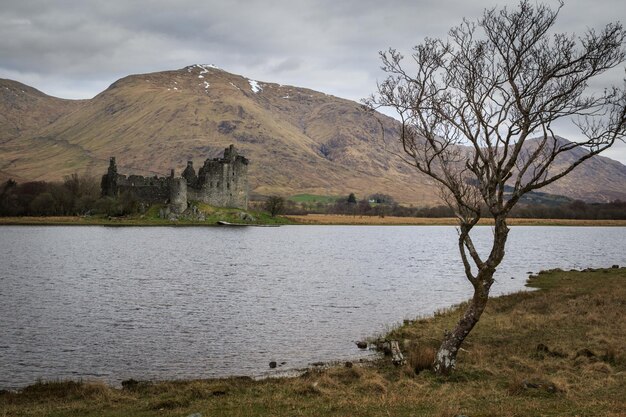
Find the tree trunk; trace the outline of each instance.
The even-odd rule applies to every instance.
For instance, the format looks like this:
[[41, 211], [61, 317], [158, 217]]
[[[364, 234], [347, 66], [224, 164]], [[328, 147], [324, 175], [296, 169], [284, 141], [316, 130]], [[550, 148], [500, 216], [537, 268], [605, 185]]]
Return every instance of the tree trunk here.
[[473, 297], [470, 302], [462, 317], [452, 332], [446, 332], [436, 355], [433, 368], [436, 374], [442, 375], [446, 375], [455, 369], [456, 361], [456, 356], [464, 340], [479, 320], [484, 310], [488, 300], [488, 295], [489, 289], [476, 288]]
[[399, 347], [398, 341], [394, 340], [390, 342], [390, 346], [392, 355], [392, 363], [397, 366], [405, 364], [405, 360], [403, 355]]
[[468, 305], [462, 317], [452, 332], [446, 331], [433, 363], [433, 369], [437, 375], [447, 375], [455, 369], [457, 354], [463, 342], [479, 320], [487, 304], [490, 288], [493, 282], [493, 276], [497, 267], [503, 259], [505, 246], [509, 230], [504, 216], [495, 217], [494, 240], [488, 260], [482, 265], [472, 283], [474, 287], [474, 294]]

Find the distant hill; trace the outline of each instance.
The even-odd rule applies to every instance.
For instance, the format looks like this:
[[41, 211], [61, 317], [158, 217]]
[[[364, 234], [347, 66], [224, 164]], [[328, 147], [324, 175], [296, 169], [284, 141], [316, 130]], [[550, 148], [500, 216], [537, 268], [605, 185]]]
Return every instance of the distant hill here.
[[[20, 139], [27, 138], [62, 117], [80, 108], [86, 102], [82, 100], [67, 100], [49, 96], [29, 86], [12, 80], [0, 79], [0, 180], [5, 181], [8, 177], [20, 181], [31, 179], [27, 171], [22, 169], [13, 170], [11, 166], [13, 161], [25, 155], [31, 154], [33, 150], [28, 148]], [[22, 176], [18, 171], [25, 172], [27, 176]], [[11, 146], [6, 146], [12, 141]]]
[[[420, 205], [431, 205], [439, 203], [437, 190], [428, 179], [400, 161], [393, 153], [400, 153], [399, 145], [393, 139], [398, 137], [399, 123], [391, 118], [364, 112], [358, 103], [307, 89], [252, 80], [206, 65], [194, 65], [178, 70], [128, 76], [117, 81], [93, 99], [76, 101], [57, 99], [13, 81], [1, 80], [0, 88], [0, 179], [12, 177], [18, 180], [55, 180], [75, 172], [99, 176], [106, 171], [109, 156], [116, 156], [120, 173], [167, 175], [172, 167], [180, 173], [190, 159], [198, 167], [206, 157], [213, 157], [233, 142], [251, 162], [249, 174], [252, 192], [260, 195], [283, 194], [346, 195], [353, 191], [359, 198], [374, 193], [390, 194], [399, 202]], [[606, 158], [595, 158], [567, 178], [543, 191], [591, 201], [607, 201], [617, 198], [626, 199], [626, 166]], [[386, 143], [381, 142], [381, 125], [385, 130]]]
[[[553, 194], [561, 195], [590, 202], [608, 202], [619, 199], [626, 202], [626, 166], [619, 162], [603, 156], [595, 156], [584, 162], [572, 172], [556, 182], [540, 190]], [[575, 149], [558, 157], [552, 165], [553, 172], [561, 171], [588, 151], [582, 149]], [[560, 141], [566, 141], [562, 137]]]
[[61, 117], [81, 107], [87, 101], [83, 100], [67, 100], [49, 96], [29, 86], [12, 80], [0, 79], [0, 144], [16, 138], [26, 136], [52, 123]]

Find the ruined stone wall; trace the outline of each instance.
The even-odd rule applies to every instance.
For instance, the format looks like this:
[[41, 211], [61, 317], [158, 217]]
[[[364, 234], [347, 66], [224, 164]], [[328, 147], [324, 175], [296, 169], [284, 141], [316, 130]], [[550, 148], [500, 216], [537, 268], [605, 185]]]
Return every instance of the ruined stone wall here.
[[107, 174], [103, 175], [101, 182], [101, 194], [103, 197], [106, 196], [113, 197], [117, 196], [117, 180], [118, 176], [115, 157], [110, 157], [110, 163], [108, 169]]
[[220, 159], [206, 160], [198, 175], [198, 186], [188, 190], [188, 195], [190, 199], [201, 201], [211, 205], [225, 207], [247, 208], [248, 201], [247, 160], [244, 158], [235, 154], [229, 154], [225, 152], [225, 158]]
[[200, 201], [215, 206], [247, 209], [248, 200], [247, 159], [237, 154], [236, 148], [232, 145], [225, 150], [223, 158], [206, 159], [197, 176], [190, 160], [181, 178], [175, 178], [173, 169], [169, 177], [146, 177], [135, 175], [126, 176], [118, 174], [115, 159], [111, 158], [108, 172], [102, 178], [101, 187], [103, 196], [115, 197], [125, 192], [133, 193], [140, 201], [148, 203], [170, 203], [174, 211], [180, 213], [186, 209], [190, 200]]
[[230, 192], [232, 201], [235, 207], [247, 208], [248, 204], [248, 177], [247, 173], [248, 167], [248, 160], [242, 161], [237, 160], [233, 165], [232, 169], [231, 188]]
[[187, 209], [188, 205], [187, 186], [187, 182], [185, 178], [179, 177], [181, 178], [170, 178], [170, 195], [169, 199], [172, 211], [175, 213], [181, 213]]
[[135, 195], [140, 201], [148, 203], [167, 203], [170, 197], [170, 193], [169, 178], [161, 177], [146, 177], [135, 175], [127, 177], [123, 175], [117, 175], [117, 184], [118, 194], [129, 192]]

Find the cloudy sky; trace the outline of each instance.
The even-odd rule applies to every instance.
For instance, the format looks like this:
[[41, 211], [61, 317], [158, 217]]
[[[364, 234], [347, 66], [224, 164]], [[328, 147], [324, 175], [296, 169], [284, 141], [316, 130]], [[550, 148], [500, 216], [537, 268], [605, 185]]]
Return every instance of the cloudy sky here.
[[[384, 76], [380, 69], [378, 51], [393, 47], [406, 53], [426, 36], [444, 37], [450, 27], [459, 23], [462, 17], [472, 18], [479, 17], [485, 7], [518, 3], [501, 0], [307, 0], [154, 0], [42, 0], [0, 0], [0, 78], [14, 79], [39, 89], [48, 94], [65, 98], [91, 98], [121, 77], [132, 74], [181, 68], [194, 63], [214, 64], [225, 70], [259, 80], [306, 87], [349, 99], [358, 100], [369, 95]], [[611, 21], [626, 21], [626, 3], [622, 0], [566, 0], [556, 30], [579, 33], [590, 27], [599, 27]], [[626, 163], [626, 144], [610, 150], [606, 155]], [[604, 78], [608, 82], [620, 83], [625, 71], [621, 69]], [[557, 0], [546, 0], [547, 4], [558, 6]]]

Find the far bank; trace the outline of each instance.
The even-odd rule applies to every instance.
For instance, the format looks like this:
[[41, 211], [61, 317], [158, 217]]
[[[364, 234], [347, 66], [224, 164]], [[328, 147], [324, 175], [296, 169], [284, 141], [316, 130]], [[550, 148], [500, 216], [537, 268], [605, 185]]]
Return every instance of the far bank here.
[[[123, 226], [216, 226], [218, 221], [224, 221], [240, 223], [239, 210], [230, 210], [224, 209], [214, 216], [209, 217], [203, 220], [189, 219], [181, 219], [171, 220], [150, 216], [146, 217], [141, 215], [116, 217], [92, 216], [40, 216], [0, 217], [0, 225], [82, 225]], [[256, 212], [257, 220], [247, 224], [254, 225], [275, 225], [288, 224], [295, 225], [299, 224], [312, 225], [375, 225], [456, 226], [459, 222], [454, 218], [441, 218], [380, 216], [360, 216], [324, 214], [290, 215], [272, 217], [264, 213]], [[512, 226], [581, 226], [590, 227], [597, 226], [626, 227], [626, 220], [537, 219], [517, 218], [508, 218], [508, 224]], [[494, 221], [490, 219], [482, 218], [478, 225], [492, 225]]]
[[[458, 220], [454, 218], [401, 217], [387, 216], [382, 217], [378, 216], [341, 215], [325, 214], [309, 214], [307, 215], [287, 215], [286, 218], [296, 223], [305, 224], [342, 225], [448, 225], [457, 226]], [[512, 226], [626, 226], [626, 220], [587, 220], [565, 219], [538, 219], [516, 218], [508, 218], [507, 223]], [[487, 218], [482, 218], [478, 225], [492, 225], [494, 220]]]

